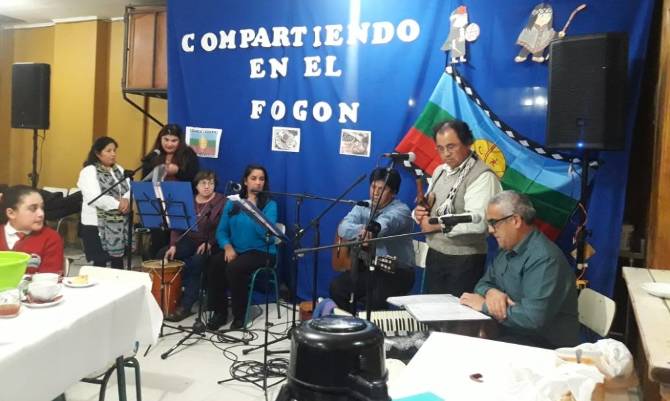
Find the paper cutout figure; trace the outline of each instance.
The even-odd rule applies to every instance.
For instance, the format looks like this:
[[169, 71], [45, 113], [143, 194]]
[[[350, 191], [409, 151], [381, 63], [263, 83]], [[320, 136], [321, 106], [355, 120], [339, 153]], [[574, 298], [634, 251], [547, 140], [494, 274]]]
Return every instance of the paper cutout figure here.
[[463, 62], [466, 62], [466, 41], [469, 42], [476, 40], [480, 33], [480, 29], [478, 25], [473, 23], [468, 24], [468, 15], [466, 6], [459, 6], [450, 14], [450, 31], [448, 36], [441, 48], [441, 50], [450, 52], [451, 60], [451, 64]]
[[576, 13], [586, 8], [585, 4], [578, 6], [571, 14], [563, 29], [557, 33], [553, 28], [553, 9], [551, 5], [547, 3], [540, 3], [534, 7], [532, 11], [526, 26], [519, 35], [516, 43], [522, 47], [519, 53], [514, 60], [519, 63], [524, 62], [531, 53], [532, 55], [532, 60], [536, 62], [541, 63], [547, 60], [549, 56], [544, 55], [545, 50], [551, 41], [555, 39], [564, 37], [567, 29]]

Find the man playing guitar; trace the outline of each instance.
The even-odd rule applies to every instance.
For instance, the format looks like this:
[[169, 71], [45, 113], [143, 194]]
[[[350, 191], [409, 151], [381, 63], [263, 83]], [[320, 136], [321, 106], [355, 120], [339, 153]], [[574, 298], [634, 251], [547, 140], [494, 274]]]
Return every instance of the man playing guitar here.
[[[410, 237], [376, 242], [376, 257], [386, 262], [393, 261], [392, 266], [385, 263], [384, 267], [370, 274], [368, 264], [369, 257], [365, 245], [359, 255], [360, 261], [356, 283], [352, 281], [351, 267], [346, 248], [335, 248], [333, 255], [334, 268], [339, 271], [346, 271], [333, 279], [330, 284], [330, 295], [340, 308], [350, 310], [350, 296], [353, 290], [357, 299], [365, 297], [367, 281], [372, 279], [372, 287], [370, 303], [372, 309], [386, 309], [386, 297], [404, 295], [410, 291], [414, 282], [414, 253]], [[370, 173], [370, 206], [356, 206], [347, 214], [338, 227], [338, 236], [346, 241], [408, 233], [411, 232], [413, 223], [409, 206], [395, 198], [400, 186], [401, 178], [397, 171], [377, 168]], [[377, 203], [376, 214], [370, 225], [366, 226]], [[388, 183], [384, 184], [388, 173]]]

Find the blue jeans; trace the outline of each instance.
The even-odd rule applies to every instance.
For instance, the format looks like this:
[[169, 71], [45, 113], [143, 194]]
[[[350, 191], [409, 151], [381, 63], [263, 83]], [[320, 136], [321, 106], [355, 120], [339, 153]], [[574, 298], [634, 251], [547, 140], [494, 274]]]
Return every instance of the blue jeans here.
[[[209, 256], [205, 254], [201, 255], [196, 254], [197, 248], [202, 244], [194, 242], [190, 237], [185, 237], [176, 244], [176, 248], [175, 259], [183, 261], [185, 265], [182, 271], [182, 284], [184, 288], [180, 306], [189, 312], [198, 298], [199, 293], [201, 272], [206, 261]], [[168, 248], [166, 247], [159, 251], [157, 258], [163, 258]]]

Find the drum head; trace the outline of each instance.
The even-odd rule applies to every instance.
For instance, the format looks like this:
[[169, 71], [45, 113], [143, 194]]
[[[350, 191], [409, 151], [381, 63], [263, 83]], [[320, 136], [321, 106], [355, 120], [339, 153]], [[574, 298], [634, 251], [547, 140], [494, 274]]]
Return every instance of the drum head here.
[[[147, 260], [142, 263], [143, 269], [147, 271], [152, 271], [156, 270], [160, 271], [162, 262], [159, 258], [155, 260]], [[184, 262], [177, 260], [172, 260], [170, 261], [166, 261], [164, 265], [166, 271], [176, 271], [184, 266]]]

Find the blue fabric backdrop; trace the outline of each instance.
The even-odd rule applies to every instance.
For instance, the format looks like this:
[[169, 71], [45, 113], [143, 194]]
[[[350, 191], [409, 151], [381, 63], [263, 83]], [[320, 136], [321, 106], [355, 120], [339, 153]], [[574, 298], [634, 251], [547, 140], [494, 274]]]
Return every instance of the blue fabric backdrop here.
[[[196, 2], [168, 0], [169, 121], [189, 126], [223, 129], [219, 159], [201, 159], [202, 166], [216, 170], [222, 182], [239, 180], [245, 165], [252, 162], [267, 166], [272, 190], [334, 196], [379, 163], [378, 155], [391, 151], [415, 121], [437, 83], [445, 64], [445, 54], [439, 50], [449, 31], [449, 15], [459, 4], [468, 6], [469, 20], [480, 25], [481, 37], [468, 45], [468, 63], [457, 68], [496, 114], [517, 131], [543, 144], [547, 102], [527, 102], [546, 95], [547, 65], [529, 62], [518, 64], [513, 61], [520, 48], [514, 43], [536, 1], [516, 0], [512, 2], [426, 0], [312, 0], [308, 2], [296, 0], [200, 0]], [[628, 132], [627, 151], [602, 153], [598, 156], [606, 165], [595, 176], [589, 226], [594, 233], [590, 241], [597, 251], [587, 275], [596, 290], [610, 294], [613, 288], [626, 183], [629, 148], [654, 1], [601, 0], [588, 3], [588, 8], [576, 16], [567, 35], [612, 31], [629, 32]], [[365, 43], [347, 45], [347, 24], [388, 22], [395, 28], [388, 44], [373, 44], [373, 27]], [[340, 135], [342, 128], [372, 131], [371, 157], [339, 155]], [[271, 151], [272, 126], [301, 128], [300, 153], [275, 152]], [[273, 42], [273, 27], [307, 27], [301, 44], [293, 42], [288, 46], [263, 47], [261, 27], [268, 31], [268, 41]], [[341, 71], [340, 76], [304, 77], [305, 57], [320, 56], [324, 72], [326, 56], [335, 56], [334, 71]], [[321, 222], [321, 243], [330, 243], [338, 222], [349, 209], [338, 205]], [[322, 27], [320, 39], [325, 40], [326, 25], [343, 25], [343, 45], [315, 46], [314, 27]], [[312, 262], [310, 255], [301, 260], [299, 270], [299, 296], [311, 298]], [[325, 296], [332, 273], [328, 252], [321, 252], [317, 293]], [[554, 29], [559, 30], [579, 1], [550, 2], [554, 8]], [[301, 225], [306, 226], [328, 204], [318, 201], [305, 201], [301, 209]], [[297, 216], [292, 199], [279, 199], [280, 220], [291, 226]], [[270, 79], [269, 59], [288, 57], [287, 76]], [[359, 104], [356, 121], [339, 122], [338, 103]], [[334, 112], [330, 119], [320, 123], [311, 114], [315, 103], [326, 102]], [[404, 173], [400, 197], [410, 205], [415, 193], [408, 173]], [[295, 100], [308, 100], [306, 120], [296, 119], [292, 111]], [[286, 105], [286, 116], [275, 122], [269, 110], [276, 99]], [[264, 78], [251, 78], [251, 59], [263, 58]], [[243, 29], [251, 29], [258, 45], [240, 48]], [[348, 198], [367, 199], [367, 180], [355, 188]], [[234, 48], [225, 48], [220, 33], [236, 32]], [[252, 118], [252, 99], [267, 102], [257, 118]], [[314, 230], [307, 231], [302, 246], [312, 245]], [[572, 234], [566, 231], [562, 242]]]

